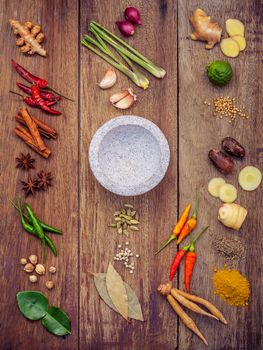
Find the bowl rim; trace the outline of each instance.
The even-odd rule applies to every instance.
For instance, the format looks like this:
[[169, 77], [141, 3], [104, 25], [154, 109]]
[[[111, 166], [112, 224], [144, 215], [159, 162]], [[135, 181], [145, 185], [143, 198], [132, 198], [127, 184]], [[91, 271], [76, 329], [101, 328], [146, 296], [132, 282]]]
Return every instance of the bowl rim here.
[[[170, 162], [170, 150], [168, 142], [165, 136], [159, 127], [155, 123], [143, 117], [135, 115], [122, 115], [113, 118], [100, 126], [96, 131], [91, 140], [89, 148], [89, 163], [94, 176], [101, 185], [112, 193], [125, 196], [132, 196], [144, 194], [157, 186], [165, 176]], [[158, 170], [148, 179], [144, 183], [140, 183], [131, 187], [127, 187], [117, 188], [115, 182], [111, 182], [109, 178], [105, 175], [100, 166], [99, 161], [99, 148], [102, 141], [108, 133], [117, 127], [123, 126], [127, 126], [129, 125], [133, 125], [141, 127], [150, 132], [157, 142], [160, 150], [160, 160]]]

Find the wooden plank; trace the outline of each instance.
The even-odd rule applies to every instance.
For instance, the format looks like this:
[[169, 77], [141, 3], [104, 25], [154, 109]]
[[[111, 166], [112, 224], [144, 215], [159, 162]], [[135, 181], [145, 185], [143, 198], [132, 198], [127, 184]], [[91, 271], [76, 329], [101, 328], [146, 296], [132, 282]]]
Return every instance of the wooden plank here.
[[[176, 136], [177, 132], [176, 117], [177, 110], [176, 49], [176, 10], [173, 2], [159, 1], [134, 1], [132, 5], [140, 8], [143, 24], [129, 41], [140, 51], [167, 69], [167, 77], [162, 82], [150, 76], [150, 88], [143, 93], [122, 75], [118, 73], [118, 84], [108, 91], [100, 91], [96, 83], [101, 79], [109, 65], [94, 55], [85, 48], [81, 48], [80, 61], [80, 99], [81, 103], [80, 140], [80, 218], [81, 222], [80, 235], [80, 286], [80, 349], [157, 349], [161, 348], [174, 349], [176, 345], [176, 336], [177, 318], [156, 290], [159, 283], [167, 279], [167, 260], [175, 249], [171, 247], [156, 258], [153, 254], [159, 245], [169, 234], [176, 219], [177, 211], [177, 179]], [[169, 141], [171, 152], [171, 163], [165, 179], [158, 187], [147, 194], [133, 198], [119, 197], [104, 190], [95, 180], [88, 165], [88, 148], [92, 137], [98, 127], [108, 120], [122, 114], [134, 114], [146, 117], [156, 123], [163, 131]], [[142, 221], [140, 232], [129, 237], [129, 246], [138, 252], [141, 256], [134, 275], [130, 274], [116, 262], [115, 267], [136, 292], [141, 302], [146, 323], [134, 322], [128, 323], [110, 309], [100, 300], [88, 271], [105, 271], [109, 262], [113, 260], [118, 243], [124, 243], [127, 239], [117, 239], [114, 233], [107, 228], [114, 211], [121, 207], [126, 202], [132, 202], [139, 212]], [[123, 16], [125, 5], [122, 1], [81, 1], [81, 34], [87, 33], [88, 22], [94, 19], [119, 34], [114, 23]], [[112, 93], [129, 86], [133, 87], [138, 97], [138, 102], [131, 108], [124, 112], [114, 109], [109, 102], [109, 98]]]
[[[205, 335], [209, 343], [209, 349], [262, 349], [262, 312], [262, 292], [261, 288], [262, 270], [259, 266], [262, 262], [262, 222], [259, 218], [262, 205], [262, 187], [252, 193], [245, 192], [238, 188], [238, 203], [248, 208], [248, 218], [239, 233], [231, 232], [218, 223], [216, 218], [220, 202], [210, 197], [207, 192], [207, 184], [209, 179], [219, 174], [208, 161], [207, 154], [210, 148], [220, 148], [221, 139], [227, 136], [234, 136], [246, 147], [247, 155], [243, 162], [236, 161], [235, 172], [226, 179], [232, 184], [237, 185], [237, 173], [244, 165], [251, 164], [256, 165], [262, 170], [263, 160], [256, 156], [256, 148], [262, 148], [263, 127], [261, 122], [262, 114], [262, 82], [259, 78], [263, 73], [262, 56], [263, 45], [262, 38], [262, 9], [258, 1], [224, 1], [224, 3], [216, 1], [194, 1], [188, 2], [180, 0], [178, 9], [179, 47], [179, 124], [180, 146], [179, 150], [180, 196], [182, 200], [194, 200], [194, 194], [198, 191], [200, 195], [199, 228], [206, 223], [210, 224], [210, 234], [205, 234], [196, 246], [198, 257], [192, 281], [192, 291], [214, 302], [223, 312], [229, 321], [229, 325], [225, 326], [204, 318], [191, 314], [199, 327]], [[209, 61], [217, 59], [226, 59], [221, 52], [218, 44], [214, 49], [209, 51], [204, 48], [204, 43], [196, 42], [187, 39], [192, 29], [188, 20], [192, 12], [198, 7], [203, 9], [215, 20], [219, 21], [223, 27], [226, 18], [240, 18], [246, 25], [246, 36], [248, 44], [247, 50], [236, 59], [227, 59], [234, 68], [234, 76], [229, 86], [220, 89], [214, 87], [208, 82], [205, 72], [206, 65]], [[234, 235], [238, 235], [246, 247], [247, 257], [237, 267], [243, 274], [249, 278], [251, 286], [251, 298], [248, 308], [238, 308], [227, 305], [218, 297], [213, 295], [212, 275], [214, 266], [223, 267], [224, 261], [213, 253], [210, 246], [213, 233], [219, 232], [229, 237]], [[219, 95], [228, 95], [236, 98], [239, 105], [245, 106], [251, 118], [245, 121], [239, 120], [230, 126], [226, 120], [215, 119], [211, 110], [203, 104], [205, 100], [210, 101]], [[181, 324], [179, 330], [179, 349], [205, 349], [204, 345], [188, 330]], [[183, 268], [180, 274], [180, 287], [183, 288]], [[180, 210], [185, 205], [180, 204]]]
[[[77, 323], [78, 317], [77, 307], [78, 301], [78, 275], [77, 271], [78, 223], [77, 219], [78, 205], [77, 167], [78, 161], [78, 141], [77, 102], [73, 103], [62, 100], [58, 106], [64, 115], [57, 117], [46, 115], [38, 110], [34, 110], [37, 116], [58, 130], [59, 136], [57, 140], [48, 142], [53, 153], [50, 159], [44, 160], [29, 149], [14, 135], [15, 113], [25, 104], [9, 94], [9, 90], [16, 90], [15, 81], [23, 81], [11, 68], [11, 58], [38, 75], [47, 78], [51, 86], [72, 97], [77, 98], [78, 50], [78, 4], [64, 0], [35, 2], [30, 0], [18, 1], [0, 1], [0, 20], [2, 40], [1, 55], [1, 79], [2, 83], [0, 143], [1, 147], [1, 169], [0, 173], [1, 193], [0, 210], [3, 217], [0, 221], [1, 297], [1, 313], [0, 317], [1, 331], [0, 339], [1, 349], [71, 349], [77, 349], [78, 339]], [[53, 265], [58, 268], [57, 274], [51, 277], [49, 273], [35, 285], [29, 283], [28, 278], [18, 260], [35, 252], [39, 257], [41, 251], [39, 242], [22, 230], [18, 215], [9, 202], [17, 193], [21, 193], [20, 179], [25, 179], [27, 174], [15, 167], [15, 158], [22, 152], [30, 152], [36, 160], [36, 168], [31, 174], [35, 174], [41, 170], [51, 171], [54, 176], [54, 185], [45, 193], [38, 193], [27, 200], [39, 216], [49, 223], [62, 228], [64, 232], [64, 237], [52, 236], [60, 254], [56, 259], [48, 252], [46, 267]], [[22, 317], [17, 307], [15, 296], [19, 290], [39, 290], [48, 295], [51, 305], [58, 305], [68, 313], [72, 321], [72, 335], [64, 339], [51, 335], [41, 326], [41, 322], [32, 323]], [[44, 44], [48, 53], [47, 59], [37, 55], [30, 57], [21, 54], [15, 45], [15, 37], [8, 24], [8, 18], [17, 18], [22, 21], [30, 20], [41, 24], [46, 37]], [[55, 289], [49, 292], [45, 286], [45, 281], [52, 278], [55, 282]]]

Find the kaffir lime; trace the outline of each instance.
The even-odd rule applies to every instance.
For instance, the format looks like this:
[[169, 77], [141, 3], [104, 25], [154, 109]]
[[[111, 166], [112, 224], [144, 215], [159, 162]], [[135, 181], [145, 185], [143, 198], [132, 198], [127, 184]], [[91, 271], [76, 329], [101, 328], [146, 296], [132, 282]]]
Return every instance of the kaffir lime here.
[[228, 62], [224, 61], [217, 60], [217, 61], [210, 62], [207, 66], [207, 74], [210, 81], [212, 83], [217, 86], [223, 86], [227, 84], [228, 84], [232, 77], [233, 73], [231, 65]]

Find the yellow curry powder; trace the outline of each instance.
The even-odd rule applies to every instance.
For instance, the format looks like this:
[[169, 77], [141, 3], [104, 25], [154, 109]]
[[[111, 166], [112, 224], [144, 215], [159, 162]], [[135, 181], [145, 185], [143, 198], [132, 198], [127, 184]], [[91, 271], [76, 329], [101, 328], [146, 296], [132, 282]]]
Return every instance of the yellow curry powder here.
[[236, 306], [244, 306], [248, 305], [249, 296], [250, 294], [249, 281], [236, 270], [234, 269], [229, 269], [226, 267], [220, 270], [215, 270], [213, 277], [214, 293], [220, 296], [224, 300], [230, 304]]

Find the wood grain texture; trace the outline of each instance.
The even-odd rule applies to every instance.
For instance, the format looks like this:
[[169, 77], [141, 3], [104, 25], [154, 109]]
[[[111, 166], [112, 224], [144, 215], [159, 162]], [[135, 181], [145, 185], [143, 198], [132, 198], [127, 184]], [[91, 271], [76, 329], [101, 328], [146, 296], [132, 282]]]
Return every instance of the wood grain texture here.
[[[133, 5], [141, 9], [143, 21], [148, 24], [138, 28], [134, 37], [128, 40], [141, 52], [158, 64], [166, 68], [168, 77], [160, 81], [149, 75], [150, 88], [144, 92], [134, 87], [139, 100], [128, 111], [122, 112], [110, 105], [109, 98], [114, 92], [134, 85], [125, 77], [118, 73], [118, 83], [109, 91], [100, 91], [96, 83], [101, 79], [109, 65], [85, 48], [81, 48], [80, 61], [80, 112], [82, 117], [80, 127], [80, 153], [81, 157], [80, 170], [80, 214], [81, 226], [80, 233], [81, 249], [80, 282], [81, 286], [80, 311], [80, 349], [157, 349], [161, 348], [174, 349], [176, 345], [176, 331], [177, 323], [176, 316], [171, 314], [168, 303], [156, 292], [159, 283], [168, 278], [165, 270], [173, 248], [168, 249], [157, 257], [152, 254], [169, 233], [176, 219], [177, 209], [177, 177], [176, 140], [177, 130], [176, 115], [177, 111], [176, 48], [176, 9], [173, 2], [159, 1], [134, 1]], [[161, 128], [168, 139], [171, 150], [171, 163], [165, 179], [158, 187], [147, 194], [134, 198], [119, 197], [108, 192], [95, 181], [88, 164], [88, 149], [91, 138], [99, 126], [112, 118], [122, 114], [133, 114], [145, 117], [153, 121]], [[144, 316], [147, 322], [143, 323], [136, 321], [128, 323], [104, 304], [100, 299], [88, 271], [104, 272], [115, 254], [118, 243], [123, 243], [128, 240], [130, 248], [139, 253], [140, 258], [134, 275], [130, 275], [121, 264], [115, 263], [115, 267], [125, 280], [136, 292], [142, 304]], [[117, 33], [114, 22], [121, 17], [127, 3], [120, 1], [81, 1], [81, 34], [86, 33], [89, 21], [96, 20]], [[107, 226], [112, 219], [112, 214], [126, 202], [133, 203], [139, 212], [142, 223], [139, 233], [130, 235], [129, 239], [119, 238]]]
[[[262, 82], [258, 78], [263, 71], [262, 58], [263, 43], [262, 39], [262, 8], [258, 1], [224, 1], [224, 5], [218, 1], [179, 1], [178, 19], [179, 49], [179, 125], [180, 145], [179, 150], [180, 198], [193, 198], [196, 191], [200, 193], [199, 227], [210, 224], [210, 234], [205, 234], [196, 245], [198, 259], [192, 281], [192, 291], [214, 302], [223, 312], [229, 322], [229, 326], [222, 325], [208, 319], [193, 315], [194, 320], [207, 338], [209, 345], [209, 349], [219, 350], [250, 349], [262, 349], [262, 343], [262, 297], [256, 297], [262, 295], [262, 269], [258, 266], [262, 266], [262, 223], [259, 218], [262, 206], [262, 187], [251, 193], [243, 191], [238, 185], [237, 177], [239, 170], [249, 163], [255, 165], [262, 169], [262, 163], [256, 162], [256, 149], [262, 147], [262, 127], [260, 127], [262, 115]], [[223, 227], [216, 219], [220, 202], [208, 195], [207, 184], [210, 178], [220, 175], [210, 163], [207, 156], [208, 152], [211, 148], [220, 148], [221, 139], [226, 136], [232, 136], [241, 142], [247, 150], [247, 155], [243, 162], [236, 161], [235, 171], [226, 177], [227, 181], [238, 187], [238, 203], [248, 208], [248, 218], [239, 233], [233, 232]], [[251, 300], [248, 308], [239, 308], [228, 306], [217, 296], [213, 296], [213, 287], [211, 279], [213, 274], [213, 267], [222, 268], [225, 262], [214, 253], [210, 245], [216, 231], [228, 237], [235, 235], [239, 236], [246, 248], [247, 256], [237, 267], [249, 280], [251, 285]], [[206, 50], [203, 43], [187, 39], [192, 29], [188, 19], [192, 12], [198, 7], [203, 9], [210, 15], [213, 20], [218, 21], [224, 28], [224, 21], [228, 18], [238, 18], [244, 22], [246, 26], [247, 50], [236, 59], [226, 59], [221, 52], [218, 45], [211, 51]], [[209, 102], [219, 95], [228, 95], [236, 98], [238, 104], [245, 107], [251, 118], [245, 121], [239, 119], [233, 124], [229, 124], [227, 120], [216, 119], [213, 115], [212, 109], [204, 105], [205, 100]], [[233, 79], [228, 86], [220, 89], [212, 86], [208, 81], [204, 68], [208, 62], [217, 59], [225, 59], [231, 63], [234, 71]], [[179, 325], [179, 349], [205, 349], [204, 345], [182, 325]], [[183, 288], [183, 268], [180, 277], [180, 287]], [[180, 208], [185, 207], [180, 200]]]
[[[26, 349], [83, 350], [153, 350], [157, 349], [198, 350], [206, 348], [201, 341], [181, 324], [166, 301], [156, 291], [158, 285], [168, 279], [168, 269], [176, 250], [175, 243], [155, 258], [153, 254], [172, 229], [178, 215], [189, 201], [193, 202], [197, 190], [200, 196], [199, 228], [209, 223], [211, 229], [196, 244], [198, 257], [192, 281], [192, 291], [212, 301], [222, 310], [229, 322], [226, 326], [189, 312], [207, 339], [211, 350], [258, 350], [263, 348], [262, 296], [263, 230], [261, 219], [262, 205], [262, 185], [256, 192], [248, 193], [238, 189], [238, 202], [248, 208], [248, 217], [240, 233], [231, 232], [216, 221], [219, 202], [207, 194], [207, 181], [218, 173], [208, 161], [207, 154], [210, 148], [219, 148], [221, 139], [226, 136], [234, 136], [246, 147], [247, 155], [243, 162], [236, 161], [235, 172], [227, 177], [227, 181], [237, 186], [237, 173], [244, 165], [251, 164], [263, 168], [263, 129], [261, 120], [263, 84], [261, 78], [263, 71], [263, 35], [262, 0], [229, 1], [136, 0], [131, 3], [123, 0], [35, 1], [0, 0], [0, 30], [2, 41], [0, 61], [1, 68], [0, 187], [0, 208], [2, 215], [0, 222], [0, 311], [0, 350]], [[102, 188], [93, 177], [88, 162], [88, 150], [91, 139], [98, 127], [112, 118], [122, 114], [135, 114], [148, 118], [157, 124], [167, 137], [171, 152], [171, 162], [165, 178], [157, 188], [142, 196], [125, 198], [110, 193]], [[135, 36], [127, 40], [148, 57], [167, 70], [167, 76], [161, 81], [147, 74], [151, 87], [144, 93], [118, 71], [118, 82], [111, 90], [101, 91], [96, 84], [110, 66], [78, 43], [91, 20], [96, 20], [117, 33], [114, 22], [122, 17], [123, 10], [129, 5], [136, 6], [141, 10], [143, 25], [137, 28]], [[30, 285], [18, 259], [33, 253], [40, 255], [40, 243], [22, 231], [17, 213], [7, 201], [21, 192], [20, 181], [28, 175], [15, 167], [15, 159], [21, 151], [31, 153], [36, 159], [36, 168], [32, 175], [43, 169], [54, 173], [54, 186], [45, 193], [40, 193], [28, 200], [39, 216], [49, 223], [62, 228], [65, 233], [63, 237], [53, 236], [59, 252], [57, 260], [49, 252], [47, 265], [58, 266], [58, 273], [53, 278], [57, 287], [49, 293], [44, 285], [47, 278], [42, 277], [36, 286]], [[20, 79], [12, 69], [10, 63], [11, 58], [35, 73], [48, 79], [51, 86], [76, 99], [75, 103], [61, 101], [58, 106], [63, 113], [61, 117], [53, 117], [36, 110], [36, 115], [58, 130], [59, 136], [56, 141], [47, 141], [53, 153], [49, 160], [44, 160], [26, 147], [14, 134], [14, 116], [23, 103], [8, 93]], [[197, 7], [204, 8], [222, 27], [226, 18], [240, 18], [246, 25], [247, 49], [236, 59], [229, 60], [234, 70], [234, 77], [228, 86], [221, 89], [213, 87], [207, 80], [205, 66], [211, 60], [224, 58], [218, 45], [211, 51], [205, 50], [204, 43], [188, 40], [192, 29], [188, 18]], [[140, 255], [134, 275], [130, 275], [119, 263], [113, 264], [123, 278], [134, 289], [140, 300], [146, 322], [133, 321], [128, 323], [104, 304], [96, 291], [89, 271], [104, 272], [117, 251], [117, 244], [129, 241], [129, 247]], [[238, 234], [246, 248], [246, 258], [236, 266], [251, 282], [251, 299], [248, 308], [237, 308], [229, 306], [213, 293], [212, 281], [213, 267], [222, 267], [225, 261], [212, 251], [211, 242], [216, 231], [228, 237]], [[46, 332], [38, 322], [32, 323], [22, 318], [15, 301], [16, 292], [23, 289], [40, 290], [49, 296], [51, 304], [60, 306], [69, 314], [72, 321], [72, 335], [64, 339], [55, 337]], [[44, 44], [49, 56], [45, 59], [39, 56], [29, 57], [22, 55], [15, 46], [15, 38], [7, 22], [10, 17], [40, 22], [46, 37]], [[221, 94], [235, 97], [240, 106], [245, 106], [251, 118], [231, 125], [225, 120], [215, 119], [211, 109], [203, 104], [204, 100], [209, 101]], [[120, 208], [126, 202], [132, 202], [140, 214], [141, 224], [140, 231], [127, 238], [116, 237], [115, 232], [108, 229], [114, 211]], [[139, 99], [131, 109], [123, 113], [110, 105], [109, 98], [114, 92], [132, 86]], [[183, 289], [183, 266], [176, 284]]]
[[[48, 78], [49, 85], [67, 95], [77, 99], [78, 43], [78, 6], [68, 1], [0, 1], [0, 9], [1, 36], [3, 45], [1, 49], [1, 126], [0, 130], [1, 156], [1, 168], [0, 172], [1, 194], [0, 206], [2, 217], [0, 222], [1, 296], [1, 325], [0, 348], [5, 350], [24, 349], [76, 349], [78, 341], [77, 334], [78, 268], [77, 264], [78, 228], [77, 216], [78, 204], [78, 186], [77, 181], [78, 165], [78, 131], [77, 104], [62, 100], [57, 107], [62, 111], [62, 116], [54, 117], [45, 114], [38, 110], [28, 109], [59, 131], [58, 140], [47, 142], [53, 153], [49, 160], [43, 159], [32, 151], [19, 139], [14, 135], [15, 115], [24, 104], [17, 97], [9, 95], [9, 90], [16, 90], [15, 81], [24, 82], [11, 67], [11, 57], [37, 75]], [[52, 236], [59, 252], [58, 258], [54, 258], [49, 250], [47, 260], [47, 266], [54, 265], [58, 268], [57, 274], [51, 277], [49, 273], [40, 279], [39, 284], [31, 285], [19, 262], [20, 258], [35, 253], [40, 256], [40, 243], [22, 230], [17, 211], [9, 204], [9, 199], [13, 199], [17, 193], [22, 194], [20, 180], [24, 180], [28, 175], [16, 167], [15, 158], [22, 152], [30, 152], [36, 160], [34, 174], [42, 169], [53, 172], [54, 177], [53, 186], [45, 193], [39, 193], [33, 198], [28, 198], [28, 201], [37, 214], [47, 222], [63, 229], [64, 237]], [[17, 291], [26, 289], [42, 291], [49, 296], [50, 305], [57, 305], [67, 311], [72, 321], [72, 335], [64, 339], [51, 335], [42, 327], [40, 322], [32, 323], [23, 318], [17, 307], [15, 296]], [[30, 57], [21, 54], [15, 45], [15, 37], [8, 24], [8, 18], [17, 18], [23, 21], [31, 20], [42, 25], [46, 38], [43, 44], [47, 48], [48, 56], [44, 58], [37, 55]], [[55, 289], [49, 293], [44, 284], [47, 279], [55, 280]]]

